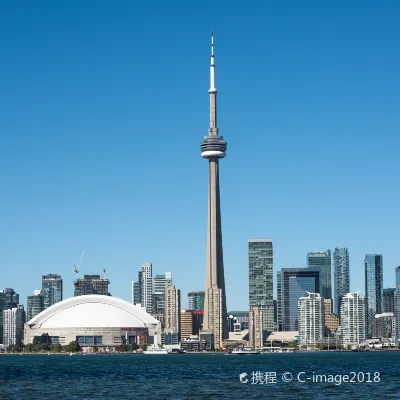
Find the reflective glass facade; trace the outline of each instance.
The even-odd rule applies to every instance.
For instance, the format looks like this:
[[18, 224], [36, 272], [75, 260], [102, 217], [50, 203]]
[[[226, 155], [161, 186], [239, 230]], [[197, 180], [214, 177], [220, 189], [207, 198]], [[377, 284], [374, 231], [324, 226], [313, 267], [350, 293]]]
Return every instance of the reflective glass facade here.
[[63, 284], [62, 280], [61, 275], [51, 274], [46, 275], [42, 276], [42, 287], [41, 294], [43, 297], [43, 305], [45, 309], [63, 300]]
[[367, 254], [365, 258], [365, 287], [367, 311], [366, 319], [367, 325], [367, 337], [372, 338], [372, 325], [376, 314], [382, 313], [383, 299], [383, 256], [379, 254]]
[[320, 277], [321, 289], [320, 295], [324, 298], [332, 298], [332, 294], [331, 261], [331, 252], [329, 249], [326, 251], [322, 251], [312, 252], [308, 253], [307, 258], [307, 266], [320, 268], [321, 273]]

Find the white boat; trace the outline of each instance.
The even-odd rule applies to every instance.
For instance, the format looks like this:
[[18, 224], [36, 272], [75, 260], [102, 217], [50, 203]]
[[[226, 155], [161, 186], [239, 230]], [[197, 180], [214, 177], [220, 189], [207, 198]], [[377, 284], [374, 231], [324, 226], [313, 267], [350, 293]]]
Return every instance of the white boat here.
[[155, 355], [159, 354], [161, 355], [165, 354], [169, 354], [167, 350], [167, 349], [159, 347], [154, 346], [150, 346], [152, 347], [148, 347], [144, 352], [143, 350], [143, 354], [151, 354]]
[[239, 355], [252, 355], [261, 354], [261, 352], [251, 347], [245, 346], [246, 347], [233, 349], [232, 354]]

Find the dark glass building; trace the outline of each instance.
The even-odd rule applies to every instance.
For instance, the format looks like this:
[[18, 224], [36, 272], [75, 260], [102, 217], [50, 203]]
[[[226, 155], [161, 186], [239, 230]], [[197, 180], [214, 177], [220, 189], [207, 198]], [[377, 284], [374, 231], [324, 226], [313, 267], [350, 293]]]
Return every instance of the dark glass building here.
[[336, 315], [340, 314], [341, 299], [348, 293], [350, 292], [350, 282], [349, 253], [347, 248], [336, 248], [333, 254], [334, 274], [334, 311]]
[[383, 298], [383, 256], [379, 254], [367, 254], [365, 257], [365, 287], [367, 312], [366, 315], [366, 325], [367, 338], [372, 338], [372, 326], [376, 314], [382, 314]]
[[395, 292], [396, 288], [384, 288], [383, 291], [383, 302], [382, 311], [383, 313], [387, 313], [389, 312], [394, 313], [395, 311], [394, 302]]

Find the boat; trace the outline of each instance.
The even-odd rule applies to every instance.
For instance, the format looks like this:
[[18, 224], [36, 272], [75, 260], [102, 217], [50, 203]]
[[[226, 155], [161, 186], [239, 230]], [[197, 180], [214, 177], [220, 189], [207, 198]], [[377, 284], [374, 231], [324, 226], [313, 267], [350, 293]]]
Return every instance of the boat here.
[[143, 354], [150, 354], [154, 355], [161, 354], [159, 355], [169, 354], [167, 350], [167, 349], [161, 347], [151, 346], [152, 347], [148, 347], [144, 352], [143, 350]]
[[239, 355], [252, 355], [261, 354], [261, 351], [260, 351], [248, 346], [244, 346], [246, 347], [233, 349], [232, 354]]

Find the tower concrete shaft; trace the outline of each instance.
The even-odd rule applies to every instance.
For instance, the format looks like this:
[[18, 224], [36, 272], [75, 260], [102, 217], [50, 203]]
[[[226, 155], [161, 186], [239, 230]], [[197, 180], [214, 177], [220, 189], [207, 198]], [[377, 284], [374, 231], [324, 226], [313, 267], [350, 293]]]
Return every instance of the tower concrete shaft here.
[[207, 250], [204, 311], [203, 330], [214, 332], [215, 348], [221, 347], [223, 339], [228, 338], [228, 330], [225, 285], [224, 272], [222, 238], [220, 200], [219, 173], [219, 159], [224, 158], [227, 145], [222, 136], [218, 136], [216, 105], [216, 99], [217, 91], [215, 87], [214, 41], [212, 34], [212, 48], [210, 74], [210, 127], [208, 131], [208, 135], [201, 144], [202, 157], [209, 159], [208, 211]]

